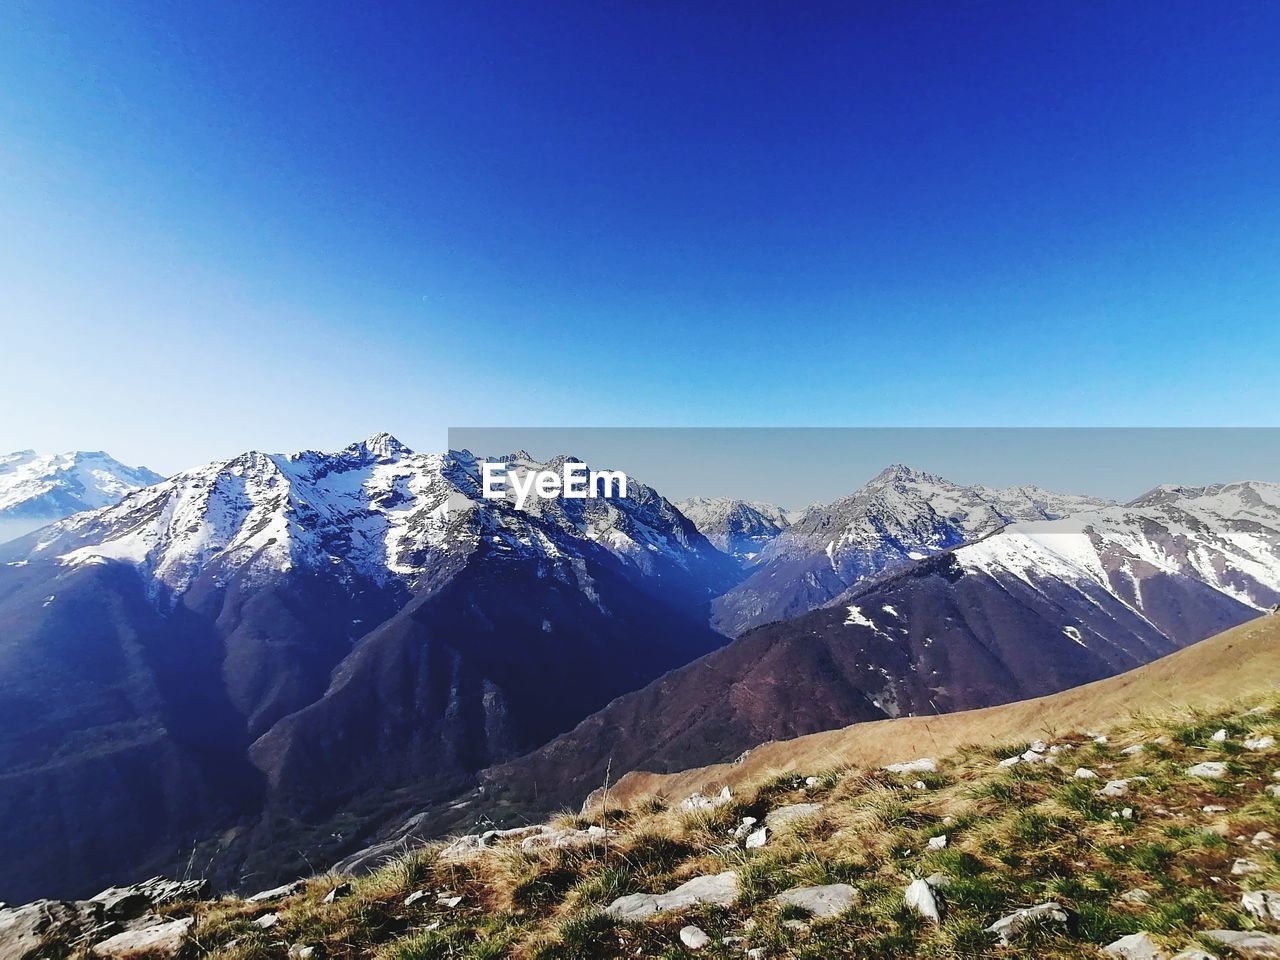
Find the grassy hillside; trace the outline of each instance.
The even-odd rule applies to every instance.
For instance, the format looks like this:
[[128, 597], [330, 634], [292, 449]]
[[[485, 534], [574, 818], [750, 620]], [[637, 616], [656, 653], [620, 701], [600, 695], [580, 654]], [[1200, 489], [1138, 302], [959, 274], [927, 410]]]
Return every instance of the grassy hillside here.
[[[1061, 726], [1040, 747], [1039, 762], [1002, 766], [998, 761], [1028, 751], [1043, 725], [1030, 720], [1026, 734], [1005, 743], [929, 752], [938, 761], [935, 773], [892, 773], [868, 767], [816, 767], [739, 788], [727, 803], [698, 811], [652, 798], [588, 817], [564, 815], [554, 825], [573, 832], [596, 826], [596, 839], [574, 849], [523, 850], [516, 836], [462, 859], [450, 859], [439, 845], [416, 850], [363, 878], [318, 877], [280, 903], [254, 903], [232, 897], [166, 908], [172, 914], [197, 917], [185, 955], [257, 960], [316, 957], [385, 959], [682, 957], [694, 952], [681, 943], [681, 929], [694, 924], [709, 938], [697, 955], [722, 958], [943, 957], [1101, 958], [1100, 948], [1126, 934], [1147, 931], [1172, 954], [1195, 943], [1206, 929], [1262, 929], [1263, 923], [1240, 908], [1243, 891], [1280, 888], [1280, 851], [1268, 833], [1280, 834], [1280, 750], [1262, 738], [1280, 735], [1280, 697], [1273, 692], [1201, 709], [1137, 716], [1100, 731]], [[741, 893], [730, 906], [704, 905], [630, 922], [613, 919], [601, 909], [626, 893], [665, 893], [691, 877], [735, 871]], [[856, 902], [841, 914], [820, 920], [770, 899], [790, 887], [847, 883]], [[984, 929], [1002, 915], [1049, 900], [1061, 904], [1068, 920], [1032, 923], [1002, 946]], [[764, 846], [750, 850], [732, 835], [745, 816], [764, 820], [770, 811], [802, 803], [820, 807], [772, 831]], [[909, 882], [927, 876], [943, 906], [942, 923], [934, 924], [903, 904]], [[1220, 780], [1187, 774], [1187, 768], [1206, 761], [1225, 765]], [[1127, 779], [1122, 797], [1099, 796], [1104, 783]], [[76, 949], [52, 942], [45, 955], [66, 957]], [[913, 760], [916, 750], [893, 751], [890, 760]], [[1096, 780], [1076, 777], [1080, 767], [1096, 772]], [[943, 835], [947, 845], [934, 850], [928, 841]]]
[[684, 797], [695, 791], [710, 793], [728, 785], [752, 783], [777, 774], [852, 765], [879, 766], [910, 756], [936, 755], [969, 744], [992, 744], [1114, 724], [1140, 712], [1168, 713], [1271, 691], [1280, 686], [1280, 616], [1268, 614], [1127, 673], [1040, 698], [972, 711], [871, 722], [759, 746], [738, 763], [713, 765], [672, 774], [631, 773], [610, 790], [616, 801], [629, 802], [645, 797]]

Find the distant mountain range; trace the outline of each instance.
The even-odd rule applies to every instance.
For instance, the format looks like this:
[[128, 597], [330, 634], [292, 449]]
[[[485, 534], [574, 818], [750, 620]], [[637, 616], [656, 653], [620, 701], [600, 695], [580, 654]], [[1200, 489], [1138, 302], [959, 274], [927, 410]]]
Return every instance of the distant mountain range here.
[[[1021, 491], [996, 508], [984, 487], [956, 497], [957, 487], [894, 468], [838, 507], [845, 525], [827, 534], [829, 543], [857, 544], [846, 551], [832, 550], [834, 568], [844, 559], [888, 558], [890, 572], [849, 587], [824, 608], [749, 630], [731, 644], [620, 698], [560, 738], [487, 776], [494, 790], [508, 789], [527, 801], [528, 785], [556, 774], [566, 803], [602, 782], [604, 769], [670, 771], [729, 759], [754, 745], [865, 721], [963, 710], [1048, 694], [1133, 668], [1250, 619], [1280, 602], [1280, 483], [1238, 483], [1198, 488], [1162, 487], [1126, 505], [1100, 505], [1069, 519], [1024, 521], [1001, 527], [999, 518], [1016, 508], [1048, 512], [1082, 502]], [[899, 555], [955, 536], [955, 526], [937, 523], [939, 499], [918, 497], [920, 489], [953, 493], [945, 502], [981, 538], [902, 564]], [[894, 531], [892, 545], [877, 552], [869, 530]], [[895, 504], [894, 527], [884, 523], [884, 504]], [[862, 503], [875, 521], [863, 520], [851, 506]], [[813, 511], [809, 522], [838, 510]], [[752, 577], [726, 595], [741, 594]], [[801, 520], [784, 537], [809, 526]]]
[[159, 482], [164, 478], [144, 467], [130, 468], [102, 452], [74, 452], [59, 454], [37, 454], [33, 449], [0, 455], [0, 542], [15, 538], [47, 524], [79, 512], [98, 508], [115, 503], [134, 490]]
[[[773, 505], [714, 497], [672, 503], [632, 477], [625, 499], [531, 499], [524, 507], [480, 496], [481, 460], [465, 450], [421, 455], [383, 433], [333, 453], [247, 454], [120, 490], [120, 495], [0, 547], [0, 818], [0, 900], [80, 893], [199, 859], [220, 884], [265, 883], [335, 861], [413, 812], [436, 830], [488, 816], [502, 822], [582, 799], [605, 775], [726, 760], [762, 741], [882, 718], [951, 711], [1047, 693], [1130, 669], [1246, 619], [1280, 600], [1280, 493], [1273, 483], [1158, 489], [1127, 505], [1029, 488], [967, 487], [896, 465], [844, 499], [791, 514]], [[541, 463], [518, 451], [500, 458], [512, 471], [558, 469], [572, 457]]]

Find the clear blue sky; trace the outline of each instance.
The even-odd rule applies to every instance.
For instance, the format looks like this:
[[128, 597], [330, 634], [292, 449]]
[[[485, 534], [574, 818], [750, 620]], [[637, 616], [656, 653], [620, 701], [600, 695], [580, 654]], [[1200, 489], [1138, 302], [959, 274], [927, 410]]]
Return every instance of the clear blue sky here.
[[1276, 425], [1280, 396], [1280, 5], [1222, 3], [501, 3], [328, 4], [310, 3], [10, 3], [0, 16], [0, 448], [101, 448], [166, 471], [246, 449], [330, 448], [384, 428], [420, 449], [443, 446], [447, 425]]

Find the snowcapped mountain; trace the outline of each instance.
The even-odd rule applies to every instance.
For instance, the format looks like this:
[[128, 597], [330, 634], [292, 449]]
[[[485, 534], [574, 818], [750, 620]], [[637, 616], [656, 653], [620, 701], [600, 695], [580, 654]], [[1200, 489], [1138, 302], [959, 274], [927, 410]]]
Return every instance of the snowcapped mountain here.
[[890, 466], [853, 494], [829, 505], [811, 507], [763, 549], [749, 577], [718, 600], [715, 606], [716, 627], [733, 636], [763, 622], [791, 617], [826, 604], [854, 586], [911, 562], [987, 535], [1014, 521], [1057, 518], [1106, 505], [1096, 498], [1055, 493], [1030, 486], [996, 489], [981, 485], [965, 486], [901, 465]]
[[[108, 560], [128, 562], [145, 574], [155, 591], [178, 597], [202, 577], [221, 587], [236, 577], [262, 578], [297, 570], [319, 571], [348, 585], [363, 581], [413, 590], [436, 572], [444, 555], [466, 555], [479, 549], [520, 558], [562, 559], [581, 556], [588, 545], [599, 545], [642, 577], [680, 574], [681, 585], [697, 584], [703, 598], [729, 584], [734, 576], [722, 557], [672, 505], [647, 486], [631, 481], [627, 497], [618, 499], [532, 499], [519, 511], [507, 500], [484, 500], [481, 495], [481, 461], [467, 451], [419, 455], [384, 433], [330, 455], [311, 451], [288, 455], [253, 452], [178, 474], [105, 509], [78, 515], [43, 532], [26, 559], [54, 558], [67, 565]], [[539, 464], [521, 452], [504, 459], [508, 468], [517, 471], [559, 469], [570, 457]]]
[[[157, 873], [190, 838], [215, 836], [238, 824], [236, 846], [218, 853], [219, 870], [289, 871], [313, 828], [321, 846], [343, 842], [330, 825], [336, 811], [354, 803], [370, 816], [411, 796], [426, 798], [454, 789], [477, 769], [537, 746], [615, 697], [725, 642], [708, 628], [709, 600], [741, 576], [736, 561], [716, 550], [674, 506], [634, 479], [622, 499], [531, 499], [523, 509], [481, 495], [481, 462], [467, 451], [417, 454], [383, 434], [333, 453], [246, 454], [185, 472], [0, 547], [0, 770], [0, 810], [29, 829], [5, 831], [0, 851], [0, 899], [68, 890], [68, 877], [86, 889], [126, 872]], [[555, 468], [517, 453], [505, 459], [512, 470]], [[255, 830], [273, 819], [294, 827]]]
[[699, 531], [719, 549], [748, 563], [758, 556], [766, 544], [791, 525], [790, 512], [773, 504], [722, 497], [695, 497], [676, 503], [681, 512], [692, 521]]
[[[1103, 505], [1066, 519], [1018, 521], [979, 539], [900, 566], [895, 571], [853, 586], [824, 608], [748, 630], [734, 642], [621, 698], [542, 748], [486, 774], [490, 792], [508, 802], [528, 797], [529, 784], [557, 772], [561, 804], [577, 801], [596, 785], [607, 761], [613, 774], [625, 769], [673, 770], [727, 759], [761, 743], [888, 717], [942, 713], [1046, 695], [1131, 669], [1258, 616], [1280, 602], [1280, 484], [1248, 482], [1198, 488], [1162, 487], [1126, 505]], [[967, 516], [993, 523], [985, 496]], [[1076, 501], [1039, 499], [1050, 510]], [[1006, 516], [1017, 495], [996, 508]], [[910, 495], [895, 488], [885, 498]]]
[[16, 537], [80, 511], [99, 508], [116, 502], [131, 491], [162, 481], [161, 476], [143, 467], [132, 468], [120, 463], [103, 452], [75, 452], [46, 455], [26, 450], [0, 456], [0, 542]]

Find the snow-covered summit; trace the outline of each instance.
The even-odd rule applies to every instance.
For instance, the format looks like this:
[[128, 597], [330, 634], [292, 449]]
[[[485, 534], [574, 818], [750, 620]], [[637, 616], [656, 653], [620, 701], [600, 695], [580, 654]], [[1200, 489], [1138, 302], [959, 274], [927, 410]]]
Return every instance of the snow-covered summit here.
[[[520, 511], [509, 501], [482, 498], [480, 460], [469, 452], [415, 453], [388, 434], [378, 434], [333, 453], [270, 454], [251, 452], [182, 472], [159, 484], [130, 493], [120, 503], [64, 520], [44, 532], [29, 559], [56, 558], [63, 563], [127, 561], [175, 594], [204, 577], [215, 586], [242, 576], [261, 578], [294, 570], [319, 571], [348, 585], [360, 580], [416, 587], [449, 557], [456, 559], [482, 550], [493, 557], [531, 557], [565, 561], [599, 547], [642, 575], [666, 565], [697, 574], [696, 566], [726, 562], [674, 507], [649, 488], [632, 480], [624, 499], [531, 499]], [[516, 469], [556, 468], [526, 460], [507, 464]]]
[[746, 562], [754, 559], [770, 541], [789, 526], [791, 521], [787, 510], [770, 503], [722, 497], [695, 497], [678, 502], [677, 506], [714, 545]]
[[128, 467], [101, 451], [78, 451], [56, 454], [40, 454], [31, 449], [0, 456], [0, 540], [19, 535], [80, 511], [100, 508], [116, 502], [131, 491], [162, 481], [161, 476], [143, 467]]

